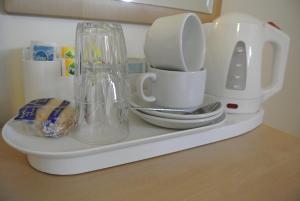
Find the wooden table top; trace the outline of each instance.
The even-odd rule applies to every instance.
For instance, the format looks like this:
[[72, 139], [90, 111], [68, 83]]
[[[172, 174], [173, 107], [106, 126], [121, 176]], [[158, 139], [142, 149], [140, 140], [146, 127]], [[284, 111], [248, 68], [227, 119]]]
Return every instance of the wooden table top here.
[[213, 201], [226, 201], [248, 201], [287, 201], [300, 201], [300, 139], [262, 124], [254, 130], [244, 135], [231, 139], [147, 160], [73, 176], [55, 176], [39, 172], [30, 167], [24, 154], [16, 151], [5, 144], [1, 137], [0, 141], [0, 201], [91, 201], [95, 200], [116, 201]]

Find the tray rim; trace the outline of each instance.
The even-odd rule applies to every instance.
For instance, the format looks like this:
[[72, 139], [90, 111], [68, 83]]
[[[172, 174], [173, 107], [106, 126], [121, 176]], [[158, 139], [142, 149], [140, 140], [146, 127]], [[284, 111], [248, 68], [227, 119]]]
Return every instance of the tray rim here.
[[[191, 135], [195, 134], [216, 128], [223, 124], [226, 124], [227, 118], [223, 121], [218, 124], [210, 126], [183, 130], [174, 130], [174, 132], [153, 136], [132, 140], [120, 142], [118, 143], [91, 147], [74, 151], [52, 152], [44, 151], [46, 152], [38, 151], [33, 151], [26, 148], [20, 147], [14, 144], [7, 136], [9, 132], [16, 132], [9, 126], [9, 122], [13, 121], [10, 119], [4, 126], [2, 130], [2, 136], [5, 142], [12, 147], [17, 150], [27, 155], [32, 155], [45, 157], [52, 158], [64, 158], [79, 157], [93, 154], [97, 154], [130, 147], [166, 140], [174, 138], [183, 137], [187, 135]], [[258, 112], [249, 118], [251, 120], [253, 118], [257, 118], [258, 115], [263, 116], [264, 111], [261, 108]], [[243, 121], [239, 122], [240, 123], [248, 120], [248, 119]], [[229, 114], [232, 115], [237, 115], [235, 114]], [[232, 126], [231, 124], [227, 126]]]

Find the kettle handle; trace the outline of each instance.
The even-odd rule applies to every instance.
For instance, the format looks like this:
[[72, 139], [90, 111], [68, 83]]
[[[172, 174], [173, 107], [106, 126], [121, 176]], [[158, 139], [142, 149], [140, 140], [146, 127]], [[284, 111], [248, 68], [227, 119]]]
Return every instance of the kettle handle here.
[[272, 77], [271, 86], [268, 87], [263, 89], [262, 94], [263, 98], [262, 96], [263, 101], [265, 101], [274, 94], [281, 90], [283, 84], [285, 71], [288, 53], [289, 45], [289, 36], [270, 23], [266, 23], [265, 26], [265, 43], [269, 41], [272, 45], [274, 50], [273, 59], [273, 72]]

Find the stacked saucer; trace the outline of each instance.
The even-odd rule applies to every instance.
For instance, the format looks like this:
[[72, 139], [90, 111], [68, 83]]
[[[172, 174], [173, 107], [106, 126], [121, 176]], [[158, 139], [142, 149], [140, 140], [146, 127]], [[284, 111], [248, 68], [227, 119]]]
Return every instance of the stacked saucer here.
[[221, 102], [208, 95], [205, 95], [203, 104], [198, 108], [185, 111], [176, 110], [172, 111], [168, 109], [160, 108], [155, 105], [141, 100], [135, 95], [133, 95], [130, 100], [130, 104], [133, 109], [131, 111], [139, 117], [147, 122], [156, 126], [167, 128], [176, 129], [188, 129], [201, 127], [205, 127], [214, 125], [218, 125], [224, 121], [226, 116], [224, 111], [224, 107]]

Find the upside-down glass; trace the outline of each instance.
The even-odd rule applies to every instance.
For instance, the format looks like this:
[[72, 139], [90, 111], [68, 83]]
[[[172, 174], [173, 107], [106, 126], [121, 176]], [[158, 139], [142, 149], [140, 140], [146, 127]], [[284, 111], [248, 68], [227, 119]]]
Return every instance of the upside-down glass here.
[[101, 22], [85, 22], [77, 24], [76, 41], [76, 63], [77, 65], [74, 84], [75, 92], [76, 120], [77, 132], [74, 133], [75, 137], [81, 141], [94, 144], [110, 144], [124, 140], [129, 135], [128, 118], [128, 98], [129, 88], [127, 82], [127, 59], [125, 42], [122, 28], [120, 24]]

